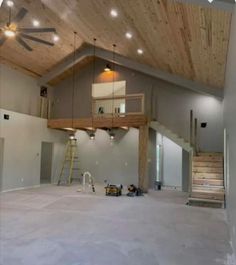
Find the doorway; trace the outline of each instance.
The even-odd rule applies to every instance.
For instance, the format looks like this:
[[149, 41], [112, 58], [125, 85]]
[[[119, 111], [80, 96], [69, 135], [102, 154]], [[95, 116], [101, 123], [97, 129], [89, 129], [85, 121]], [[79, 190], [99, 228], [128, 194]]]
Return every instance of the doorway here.
[[40, 184], [50, 184], [52, 181], [52, 163], [53, 147], [53, 143], [47, 142], [42, 142], [41, 147], [41, 161], [40, 180]]

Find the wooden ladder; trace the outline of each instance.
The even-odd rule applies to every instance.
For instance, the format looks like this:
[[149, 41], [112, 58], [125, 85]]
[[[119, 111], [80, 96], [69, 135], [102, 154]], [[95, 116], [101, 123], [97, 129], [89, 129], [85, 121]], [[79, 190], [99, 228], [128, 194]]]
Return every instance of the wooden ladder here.
[[[58, 187], [60, 184], [69, 185], [70, 185], [74, 179], [76, 179], [73, 173], [75, 172], [73, 171], [79, 171], [79, 167], [78, 152], [77, 140], [76, 138], [72, 138], [71, 140], [70, 138], [67, 144], [65, 158], [62, 167], [59, 177], [58, 183]], [[80, 180], [79, 176], [76, 178]]]

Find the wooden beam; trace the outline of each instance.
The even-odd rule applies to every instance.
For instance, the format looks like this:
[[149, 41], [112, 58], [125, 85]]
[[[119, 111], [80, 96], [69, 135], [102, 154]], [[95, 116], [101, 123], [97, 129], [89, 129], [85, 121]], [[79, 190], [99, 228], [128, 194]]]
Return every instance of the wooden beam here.
[[91, 117], [87, 118], [74, 119], [72, 124], [72, 119], [54, 119], [48, 120], [48, 127], [54, 129], [58, 129], [71, 128], [73, 124], [73, 128], [76, 129], [85, 129], [93, 127], [94, 128], [109, 128], [114, 127], [112, 128], [125, 127], [136, 127], [143, 126], [147, 124], [147, 119], [145, 115], [127, 115], [123, 117], [114, 117], [112, 118], [111, 116], [107, 117], [107, 116], [95, 117], [94, 116], [93, 121]]
[[[154, 68], [145, 64], [140, 63], [127, 58], [127, 57], [117, 54], [116, 55], [114, 63], [134, 70], [148, 75], [156, 78], [161, 79], [174, 84], [194, 91], [203, 94], [212, 95], [223, 99], [223, 90], [218, 88], [207, 86], [191, 80], [172, 74]], [[71, 55], [64, 61], [55, 67], [49, 72], [38, 79], [38, 85], [44, 85], [52, 80], [73, 66], [87, 57], [93, 56], [93, 47], [89, 45], [82, 50], [78, 50], [76, 53], [75, 58]], [[112, 52], [105, 50], [101, 48], [96, 48], [96, 57], [112, 62]]]
[[148, 192], [148, 184], [149, 186], [148, 179], [148, 146], [149, 132], [149, 128], [146, 124], [145, 126], [140, 126], [139, 129], [139, 188], [141, 188], [144, 192]]

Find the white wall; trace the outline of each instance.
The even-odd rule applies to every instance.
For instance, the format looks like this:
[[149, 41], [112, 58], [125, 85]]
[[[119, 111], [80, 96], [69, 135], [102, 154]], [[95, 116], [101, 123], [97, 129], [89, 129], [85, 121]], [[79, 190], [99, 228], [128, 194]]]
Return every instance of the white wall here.
[[169, 139], [165, 137], [163, 137], [163, 184], [164, 186], [173, 187], [177, 188], [178, 190], [182, 190], [182, 148]]
[[130, 184], [138, 184], [138, 129], [130, 129], [129, 131], [119, 130], [115, 131], [116, 136], [114, 141], [111, 141], [107, 132], [101, 130], [97, 130], [95, 140], [90, 140], [88, 134], [83, 131], [78, 131], [76, 135], [78, 139], [79, 154], [80, 166], [82, 172], [86, 171], [90, 171], [95, 179], [95, 182], [100, 183], [104, 183], [104, 180], [108, 180], [110, 183], [127, 185]]
[[227, 211], [229, 219], [231, 235], [235, 250], [236, 250], [236, 71], [236, 12], [236, 8], [235, 8], [232, 19], [230, 39], [226, 72], [225, 94], [224, 105], [224, 117], [225, 127], [227, 130], [228, 137], [229, 157], [229, 166], [228, 170], [229, 174], [229, 179], [228, 188], [229, 192], [227, 195]]
[[[39, 116], [40, 104], [40, 88], [37, 84], [37, 80], [34, 78], [24, 74], [14, 69], [0, 63], [0, 108], [35, 116]], [[53, 90], [48, 89], [49, 97], [52, 97]]]
[[[54, 143], [52, 170], [53, 179], [57, 179], [59, 174], [64, 156], [64, 149], [67, 138], [66, 133], [60, 131], [52, 130], [47, 128], [47, 120], [27, 115], [1, 109], [0, 110], [0, 138], [4, 138], [4, 148], [1, 190], [8, 190], [38, 185], [40, 184], [40, 172], [41, 150], [41, 145], [42, 141]], [[3, 114], [10, 114], [10, 120], [3, 120]]]

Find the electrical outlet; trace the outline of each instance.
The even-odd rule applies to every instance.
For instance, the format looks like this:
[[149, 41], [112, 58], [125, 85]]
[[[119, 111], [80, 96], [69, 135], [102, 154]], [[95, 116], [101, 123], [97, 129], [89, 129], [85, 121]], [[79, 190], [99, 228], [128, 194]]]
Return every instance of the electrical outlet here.
[[24, 182], [24, 178], [21, 178], [21, 182]]
[[125, 162], [125, 166], [128, 166], [128, 162]]
[[97, 161], [94, 163], [97, 165], [100, 163]]

